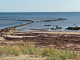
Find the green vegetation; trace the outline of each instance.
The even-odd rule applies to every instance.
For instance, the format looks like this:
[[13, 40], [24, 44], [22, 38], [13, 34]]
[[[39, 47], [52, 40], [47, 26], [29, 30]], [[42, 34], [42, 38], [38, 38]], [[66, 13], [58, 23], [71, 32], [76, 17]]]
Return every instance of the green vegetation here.
[[9, 45], [5, 46], [0, 46], [0, 56], [4, 55], [8, 55], [11, 54], [17, 56], [21, 55], [19, 54], [29, 55], [27, 54], [31, 55], [35, 55], [36, 59], [38, 56], [43, 56], [48, 58], [45, 60], [56, 60], [63, 59], [61, 60], [72, 59], [80, 59], [80, 53], [75, 53], [75, 51], [72, 51], [72, 54], [71, 51], [67, 50], [62, 51], [64, 50], [58, 50], [53, 47], [39, 48], [41, 47], [34, 47], [34, 45], [30, 44], [19, 44], [17, 45], [12, 45], [14, 46]]

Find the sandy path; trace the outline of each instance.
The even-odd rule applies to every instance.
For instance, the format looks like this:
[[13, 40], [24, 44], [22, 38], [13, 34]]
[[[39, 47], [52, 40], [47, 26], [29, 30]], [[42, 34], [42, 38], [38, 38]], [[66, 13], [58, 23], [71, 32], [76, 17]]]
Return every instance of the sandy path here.
[[47, 58], [44, 57], [40, 57], [40, 56], [36, 58], [34, 55], [22, 55], [18, 56], [6, 57], [0, 58], [0, 60], [43, 60]]

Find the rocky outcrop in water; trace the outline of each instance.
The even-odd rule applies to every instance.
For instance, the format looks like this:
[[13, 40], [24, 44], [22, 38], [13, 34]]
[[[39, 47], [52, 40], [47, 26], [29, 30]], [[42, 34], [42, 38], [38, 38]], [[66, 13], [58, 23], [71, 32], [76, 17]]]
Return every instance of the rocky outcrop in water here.
[[62, 27], [56, 26], [55, 25], [56, 29], [62, 29]]
[[37, 21], [38, 22], [50, 22], [55, 21], [59, 21], [68, 20], [65, 18], [58, 18], [56, 19], [47, 20]]
[[50, 25], [43, 25], [46, 26], [52, 26]]
[[54, 30], [54, 28], [49, 28], [52, 30]]
[[57, 18], [59, 19], [51, 20], [42, 20], [45, 22], [50, 22], [55, 21], [59, 21], [68, 20], [64, 18]]
[[55, 21], [59, 21], [68, 20], [64, 18], [59, 18], [54, 20]]
[[35, 21], [29, 20], [17, 20], [20, 21], [24, 21], [33, 22]]
[[72, 30], [80, 30], [80, 27], [69, 27], [65, 29]]

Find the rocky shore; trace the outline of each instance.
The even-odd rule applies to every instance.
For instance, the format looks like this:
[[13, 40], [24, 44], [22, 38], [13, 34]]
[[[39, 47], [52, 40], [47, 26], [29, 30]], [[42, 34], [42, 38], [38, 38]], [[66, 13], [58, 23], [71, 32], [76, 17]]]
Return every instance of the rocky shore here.
[[[1, 43], [1, 42], [5, 41], [5, 37], [10, 34], [18, 31], [15, 29], [15, 28], [25, 25], [33, 23], [35, 21], [30, 20], [30, 22], [29, 20], [25, 20], [26, 21], [28, 21], [31, 23], [27, 23], [14, 26], [10, 27], [7, 27], [3, 29], [0, 29], [0, 45]], [[23, 20], [23, 21], [24, 21], [24, 20]]]
[[[34, 44], [35, 48], [36, 47], [38, 46], [42, 48], [49, 47], [53, 47], [57, 49], [65, 51], [64, 50], [76, 51], [74, 52], [76, 53], [80, 53], [80, 33], [76, 32], [50, 32], [46, 31], [48, 32], [42, 31], [33, 31], [35, 32], [31, 31], [33, 32], [28, 31], [24, 32], [17, 32], [11, 33], [3, 38], [6, 39], [0, 43], [0, 46], [5, 46], [3, 45], [8, 46], [8, 45], [12, 46], [22, 44], [24, 42], [32, 42], [30, 43]], [[39, 60], [34, 57], [33, 58], [37, 60]], [[42, 60], [44, 59], [46, 58], [42, 58]], [[9, 56], [8, 59], [10, 58]], [[5, 60], [5, 57], [4, 58]]]
[[27, 23], [23, 24], [22, 23], [19, 25], [14, 26], [10, 27], [7, 27], [3, 29], [0, 29], [0, 34], [2, 32], [13, 33], [11, 32], [16, 32], [18, 30], [15, 30], [15, 28], [25, 25], [33, 23], [35, 21], [29, 20], [18, 20], [21, 21], [29, 21], [31, 23]]
[[[56, 48], [64, 50], [65, 49], [73, 50], [80, 51], [80, 43], [79, 45], [80, 41], [80, 34], [79, 33], [77, 34], [74, 33], [72, 34], [68, 32], [39, 32], [41, 33], [37, 32], [16, 32], [14, 33], [10, 33], [12, 34], [8, 35], [5, 37], [6, 41], [2, 42], [1, 45], [6, 45], [8, 44], [15, 45], [13, 44], [17, 43], [17, 45], [19, 41], [27, 42], [25, 41], [30, 42], [34, 42], [36, 46], [46, 47], [47, 46], [52, 46]], [[15, 42], [15, 43], [9, 43], [11, 42]], [[66, 34], [67, 33], [69, 34]]]

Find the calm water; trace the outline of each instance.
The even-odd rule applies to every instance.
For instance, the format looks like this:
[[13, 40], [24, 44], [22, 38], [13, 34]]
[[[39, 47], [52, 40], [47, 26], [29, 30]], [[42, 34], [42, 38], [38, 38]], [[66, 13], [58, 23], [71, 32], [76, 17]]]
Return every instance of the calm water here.
[[[31, 24], [16, 28], [16, 29], [25, 31], [30, 29], [33, 28], [33, 29], [36, 28], [37, 29], [42, 28], [46, 29], [45, 28], [52, 28], [52, 27], [57, 25], [61, 27], [63, 27], [63, 29], [59, 31], [64, 31], [66, 27], [73, 26], [75, 23], [76, 25], [74, 26], [80, 26], [80, 12], [16, 12], [12, 13], [4, 12], [2, 13], [0, 13], [0, 29], [11, 26], [17, 25], [23, 23], [27, 23], [27, 21], [26, 22], [24, 21], [17, 21], [19, 20], [34, 20], [35, 22]], [[37, 22], [35, 21], [43, 20], [47, 20], [51, 19], [49, 20], [56, 19], [58, 18], [65, 18], [68, 20], [60, 21], [48, 22], [44, 23], [46, 22]], [[52, 25], [50, 26], [46, 26], [48, 27], [43, 26], [46, 24]], [[51, 31], [50, 29], [48, 30]]]

